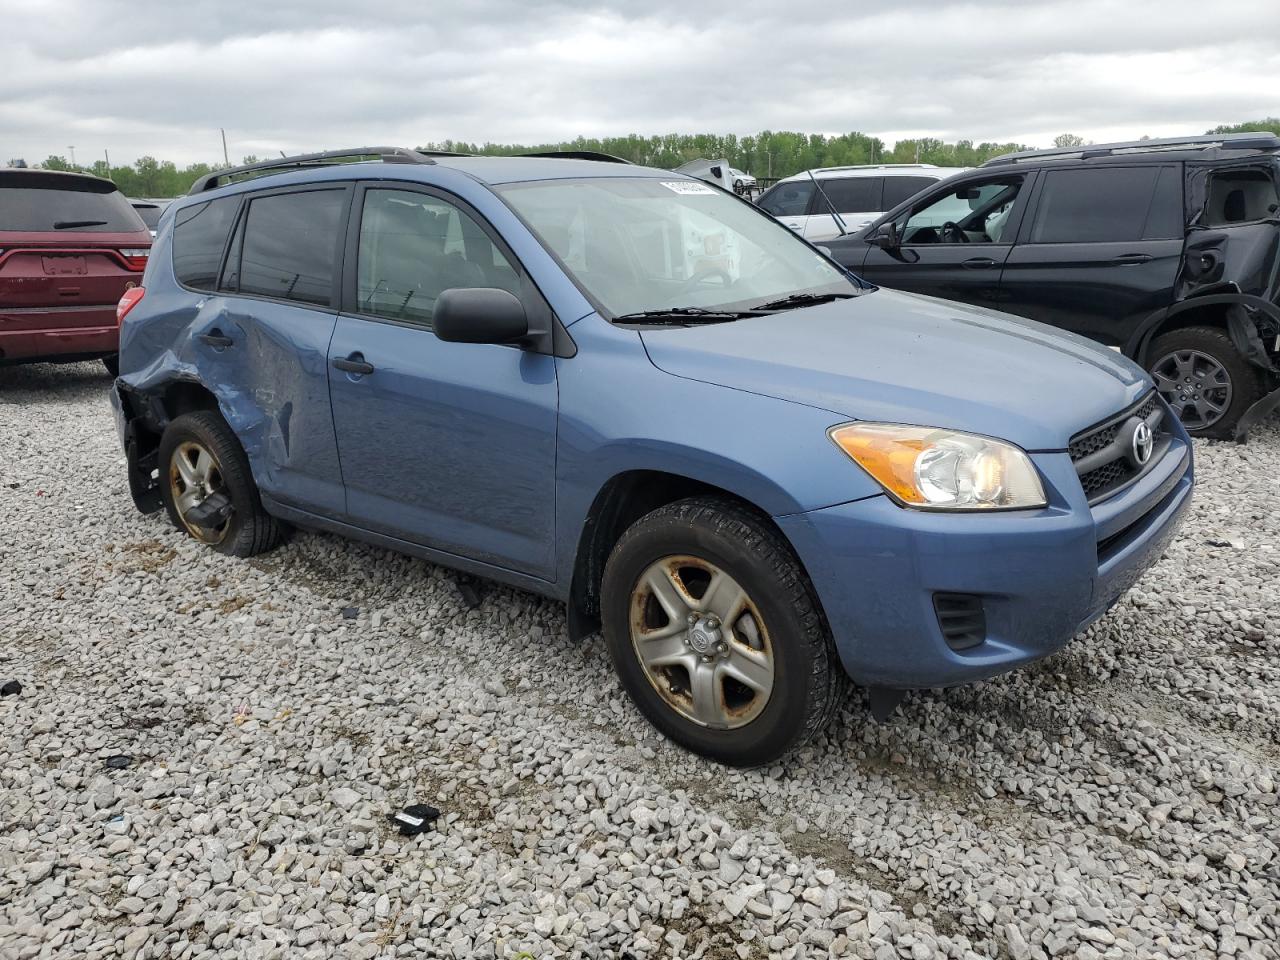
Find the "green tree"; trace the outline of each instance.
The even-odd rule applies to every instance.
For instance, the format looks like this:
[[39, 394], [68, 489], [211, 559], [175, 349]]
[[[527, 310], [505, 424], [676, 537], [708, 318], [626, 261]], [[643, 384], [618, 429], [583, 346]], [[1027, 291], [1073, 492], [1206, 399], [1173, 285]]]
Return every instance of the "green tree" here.
[[1210, 134], [1220, 134], [1246, 132], [1268, 132], [1280, 134], [1280, 118], [1270, 117], [1261, 120], [1229, 125], [1221, 125], [1206, 132]]

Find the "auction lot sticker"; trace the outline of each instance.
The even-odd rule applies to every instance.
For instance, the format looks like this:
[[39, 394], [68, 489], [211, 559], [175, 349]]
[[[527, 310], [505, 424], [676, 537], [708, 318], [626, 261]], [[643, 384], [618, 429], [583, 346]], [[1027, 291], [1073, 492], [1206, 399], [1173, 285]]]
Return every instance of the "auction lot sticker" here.
[[701, 194], [714, 194], [715, 190], [710, 186], [704, 183], [693, 181], [662, 181], [660, 184], [678, 194], [686, 195]]

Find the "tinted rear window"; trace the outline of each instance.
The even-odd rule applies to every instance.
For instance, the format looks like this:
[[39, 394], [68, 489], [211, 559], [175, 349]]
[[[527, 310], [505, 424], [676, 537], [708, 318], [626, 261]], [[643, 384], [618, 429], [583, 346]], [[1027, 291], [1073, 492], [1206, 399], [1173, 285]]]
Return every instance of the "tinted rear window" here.
[[[858, 213], [877, 212], [882, 210], [881, 201], [882, 186], [884, 178], [880, 177], [848, 178], [823, 179], [819, 181], [821, 188], [839, 213]], [[827, 211], [826, 205], [820, 202], [819, 213]]]
[[346, 194], [342, 189], [281, 194], [253, 199], [250, 204], [243, 242], [239, 287], [240, 292], [327, 306], [332, 298], [339, 225]]
[[195, 289], [211, 290], [215, 289], [227, 238], [240, 203], [240, 198], [233, 196], [221, 198], [181, 209], [175, 215], [173, 233], [173, 258], [175, 274], [180, 283]]
[[1147, 166], [1128, 168], [1105, 168], [1050, 171], [1047, 175], [1031, 235], [1033, 243], [1120, 242], [1139, 240], [1146, 235], [1149, 218], [1155, 233], [1168, 233], [1170, 219], [1165, 205], [1171, 190], [1177, 187], [1176, 181], [1167, 181], [1168, 189], [1161, 191], [1161, 203], [1153, 204], [1156, 183], [1161, 173], [1161, 167]]
[[111, 183], [55, 174], [0, 174], [0, 231], [29, 232], [72, 232], [131, 233], [146, 230], [145, 226], [126, 198]]
[[883, 201], [883, 210], [891, 209], [917, 193], [931, 186], [937, 182], [937, 178], [916, 176], [896, 176], [884, 178]]

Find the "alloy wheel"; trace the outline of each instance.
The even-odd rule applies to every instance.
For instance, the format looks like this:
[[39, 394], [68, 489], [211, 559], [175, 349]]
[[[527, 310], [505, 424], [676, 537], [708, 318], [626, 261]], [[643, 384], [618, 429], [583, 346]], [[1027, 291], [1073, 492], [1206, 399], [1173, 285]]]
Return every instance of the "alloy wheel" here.
[[1230, 375], [1224, 366], [1213, 356], [1194, 349], [1175, 350], [1160, 358], [1154, 365], [1151, 372], [1157, 388], [1188, 430], [1201, 430], [1211, 426], [1223, 417], [1231, 404], [1233, 390]]
[[633, 649], [650, 683], [672, 709], [697, 724], [714, 729], [734, 729], [745, 725], [757, 717], [768, 703], [775, 679], [775, 663], [768, 630], [756, 604], [734, 578], [714, 564], [692, 556], [668, 556], [648, 566], [632, 589], [630, 626]]
[[231, 521], [230, 516], [218, 527], [210, 529], [197, 525], [188, 519], [189, 513], [217, 493], [231, 496], [224, 483], [221, 467], [216, 458], [207, 448], [195, 441], [184, 441], [174, 449], [169, 468], [169, 480], [172, 499], [187, 531], [195, 538], [207, 544], [220, 544], [226, 537]]

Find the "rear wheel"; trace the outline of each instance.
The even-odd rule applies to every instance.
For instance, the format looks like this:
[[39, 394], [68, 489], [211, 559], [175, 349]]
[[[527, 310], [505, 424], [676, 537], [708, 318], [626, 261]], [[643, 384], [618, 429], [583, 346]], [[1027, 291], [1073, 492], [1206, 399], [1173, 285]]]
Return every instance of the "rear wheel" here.
[[1232, 437], [1239, 419], [1264, 392], [1259, 372], [1238, 352], [1226, 330], [1210, 327], [1190, 327], [1167, 332], [1152, 341], [1150, 372], [1161, 395], [1170, 405], [1186, 430], [1193, 436], [1228, 439]]
[[102, 358], [102, 362], [108, 373], [114, 378], [119, 376], [119, 354]]
[[214, 411], [198, 411], [181, 416], [170, 423], [163, 433], [158, 452], [162, 498], [173, 525], [223, 554], [246, 557], [272, 549], [281, 539], [280, 523], [264, 511], [245, 453], [225, 421]]
[[732, 765], [749, 766], [770, 762], [824, 729], [842, 700], [846, 683], [810, 584], [788, 545], [765, 519], [730, 501], [700, 497], [662, 507], [640, 520], [623, 535], [608, 559], [601, 588], [605, 639], [625, 689], [650, 721], [667, 736], [693, 751]]

